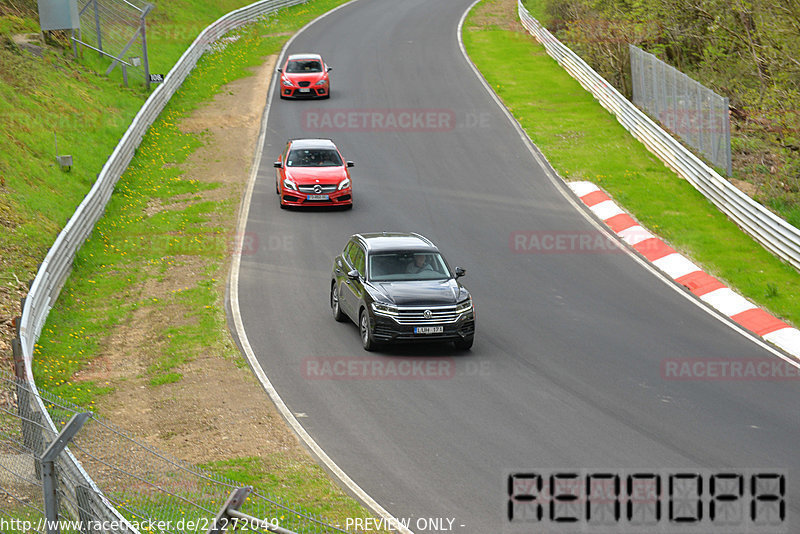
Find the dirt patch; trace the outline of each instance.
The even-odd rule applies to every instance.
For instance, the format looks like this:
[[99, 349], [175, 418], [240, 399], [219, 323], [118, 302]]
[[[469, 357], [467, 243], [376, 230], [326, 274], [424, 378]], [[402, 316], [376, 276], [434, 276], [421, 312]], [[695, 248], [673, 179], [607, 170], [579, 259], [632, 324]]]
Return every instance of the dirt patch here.
[[[180, 327], [193, 320], [186, 312], [185, 305], [170, 296], [195, 285], [207, 266], [204, 256], [180, 256], [168, 270], [149, 279], [136, 290], [145, 304], [138, 307], [127, 322], [116, 327], [104, 342], [100, 355], [75, 378], [114, 385], [114, 392], [99, 399], [100, 411], [115, 424], [151, 446], [194, 464], [239, 457], [264, 457], [277, 452], [293, 455], [307, 455], [248, 368], [233, 349], [223, 356], [213, 350], [193, 355], [173, 370], [183, 375], [174, 383], [151, 385], [148, 368], [161, 358], [168, 343], [163, 331], [167, 326]], [[198, 110], [179, 125], [184, 132], [203, 133], [204, 144], [181, 167], [185, 178], [218, 183], [222, 186], [191, 196], [202, 201], [230, 201], [237, 205], [248, 179], [271, 74], [275, 66], [275, 57], [271, 57], [250, 76], [225, 86], [212, 103]], [[234, 232], [235, 214], [221, 209], [211, 215], [210, 224]], [[216, 273], [219, 306], [223, 303], [225, 272]], [[146, 208], [149, 215], [174, 206], [151, 201]], [[230, 337], [226, 329], [219, 337]]]
[[750, 197], [755, 198], [758, 193], [759, 188], [756, 184], [738, 179], [731, 178], [729, 179], [730, 183]]
[[[20, 280], [16, 274], [12, 273], [5, 277], [0, 277], [0, 368], [13, 373], [14, 365], [12, 351], [12, 341], [16, 336], [15, 319], [21, 315], [21, 299], [27, 295], [28, 289], [27, 284]], [[5, 261], [0, 257], [0, 267], [5, 267]]]
[[516, 32], [520, 32], [524, 33], [526, 31], [519, 21], [517, 13], [517, 0], [486, 0], [474, 8], [472, 16], [472, 22], [478, 27], [471, 31], [487, 29], [489, 27], [494, 26]]

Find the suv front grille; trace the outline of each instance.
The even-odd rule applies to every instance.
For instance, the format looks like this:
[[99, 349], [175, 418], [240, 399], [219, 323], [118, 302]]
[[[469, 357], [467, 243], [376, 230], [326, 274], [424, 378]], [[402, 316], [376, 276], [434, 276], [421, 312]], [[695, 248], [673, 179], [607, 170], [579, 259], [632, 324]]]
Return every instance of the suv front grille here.
[[[456, 322], [459, 315], [456, 312], [456, 306], [442, 306], [438, 307], [402, 307], [398, 308], [399, 315], [394, 318], [400, 324], [408, 325], [415, 324], [443, 324]], [[425, 311], [430, 310], [431, 314], [430, 319], [425, 318]]]

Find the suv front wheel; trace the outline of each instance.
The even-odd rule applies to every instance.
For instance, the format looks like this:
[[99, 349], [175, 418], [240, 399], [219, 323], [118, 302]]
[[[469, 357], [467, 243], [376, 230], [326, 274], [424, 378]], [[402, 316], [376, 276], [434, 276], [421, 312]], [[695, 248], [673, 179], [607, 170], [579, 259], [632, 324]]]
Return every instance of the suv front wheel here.
[[373, 351], [377, 345], [372, 335], [370, 324], [369, 315], [366, 310], [362, 309], [359, 320], [359, 329], [363, 348], [367, 351]]
[[346, 318], [341, 310], [339, 299], [338, 290], [336, 283], [335, 282], [331, 284], [330, 302], [333, 318], [338, 322], [344, 322]]

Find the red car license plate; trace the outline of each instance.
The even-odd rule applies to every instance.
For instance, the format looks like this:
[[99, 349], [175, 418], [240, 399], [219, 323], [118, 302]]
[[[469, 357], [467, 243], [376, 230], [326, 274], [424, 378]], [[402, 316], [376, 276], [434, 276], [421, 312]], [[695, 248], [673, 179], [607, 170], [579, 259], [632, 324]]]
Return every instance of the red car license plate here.
[[312, 194], [307, 196], [308, 201], [309, 200], [329, 200], [329, 195], [321, 194]]

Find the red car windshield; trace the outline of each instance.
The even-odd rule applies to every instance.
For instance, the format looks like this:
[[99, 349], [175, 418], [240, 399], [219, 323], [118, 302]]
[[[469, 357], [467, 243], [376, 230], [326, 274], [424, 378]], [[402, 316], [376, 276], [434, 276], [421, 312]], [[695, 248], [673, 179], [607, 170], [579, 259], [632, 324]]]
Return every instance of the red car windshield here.
[[286, 73], [317, 73], [322, 72], [322, 66], [320, 61], [316, 60], [295, 60], [287, 62]]
[[337, 151], [332, 149], [294, 149], [289, 152], [286, 164], [290, 167], [322, 167], [343, 166], [342, 160]]

